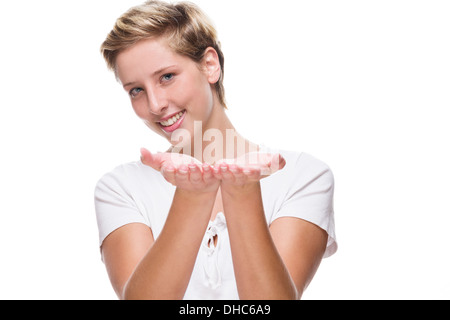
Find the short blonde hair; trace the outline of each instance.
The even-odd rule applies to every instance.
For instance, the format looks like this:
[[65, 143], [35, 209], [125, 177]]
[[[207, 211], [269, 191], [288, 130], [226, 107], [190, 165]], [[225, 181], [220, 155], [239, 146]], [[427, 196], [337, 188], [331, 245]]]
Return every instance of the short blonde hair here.
[[188, 57], [197, 63], [202, 60], [206, 49], [210, 47], [214, 48], [218, 55], [221, 68], [221, 75], [215, 86], [216, 92], [221, 104], [226, 107], [224, 87], [223, 85], [224, 69], [224, 56], [221, 50], [221, 46], [218, 40], [216, 30], [206, 15], [202, 12], [200, 8], [194, 4], [189, 2], [182, 2], [171, 4], [161, 1], [148, 1], [141, 5], [133, 7], [117, 19], [114, 27], [101, 46], [101, 52], [106, 61], [108, 68], [115, 72], [116, 70], [116, 62], [118, 54], [140, 41], [146, 39], [164, 36], [168, 38], [169, 45], [174, 52]]

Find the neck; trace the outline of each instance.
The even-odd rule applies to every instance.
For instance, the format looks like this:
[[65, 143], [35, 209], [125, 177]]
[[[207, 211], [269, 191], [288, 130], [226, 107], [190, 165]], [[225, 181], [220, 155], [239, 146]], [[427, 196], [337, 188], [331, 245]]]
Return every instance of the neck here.
[[258, 146], [246, 139], [238, 133], [228, 117], [223, 106], [218, 104], [207, 123], [197, 122], [194, 123], [194, 136], [191, 143], [191, 155], [203, 163], [213, 164], [217, 161], [223, 159], [235, 159], [247, 153], [258, 151]]

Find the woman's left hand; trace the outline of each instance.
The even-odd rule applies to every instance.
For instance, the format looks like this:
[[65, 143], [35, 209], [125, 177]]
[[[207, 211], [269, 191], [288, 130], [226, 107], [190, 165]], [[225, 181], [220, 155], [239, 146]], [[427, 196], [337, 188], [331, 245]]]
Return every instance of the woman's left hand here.
[[239, 188], [237, 189], [245, 188], [247, 185], [259, 182], [262, 179], [269, 176], [277, 171], [281, 170], [285, 166], [286, 162], [284, 158], [280, 154], [260, 153], [249, 153], [239, 158], [230, 160], [225, 159], [217, 162], [214, 166], [214, 173], [215, 177], [222, 180], [221, 188]]

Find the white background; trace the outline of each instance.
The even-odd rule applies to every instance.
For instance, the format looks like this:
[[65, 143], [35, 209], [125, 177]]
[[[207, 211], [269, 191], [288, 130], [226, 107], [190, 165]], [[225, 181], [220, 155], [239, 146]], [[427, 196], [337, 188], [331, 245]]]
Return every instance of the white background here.
[[[450, 105], [450, 6], [448, 1], [360, 1], [248, 1], [196, 1], [214, 21], [218, 29], [226, 59], [225, 80], [230, 117], [238, 130], [249, 139], [273, 147], [307, 152], [326, 162], [336, 175], [335, 210], [339, 249], [336, 255], [324, 260], [304, 299], [450, 299], [450, 253], [449, 249], [450, 203], [449, 109]], [[100, 258], [93, 200], [94, 186], [101, 175], [124, 162], [137, 160], [142, 146], [154, 151], [163, 151], [168, 144], [149, 131], [133, 113], [127, 97], [105, 66], [99, 52], [99, 46], [119, 15], [138, 1], [131, 0], [35, 1], [1, 1], [0, 14], [0, 290], [0, 299], [116, 299]]]

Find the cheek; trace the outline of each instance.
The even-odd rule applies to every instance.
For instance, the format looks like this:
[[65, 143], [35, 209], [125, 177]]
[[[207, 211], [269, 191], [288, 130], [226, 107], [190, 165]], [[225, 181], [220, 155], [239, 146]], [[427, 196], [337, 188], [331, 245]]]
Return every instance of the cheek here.
[[157, 125], [153, 120], [152, 122], [152, 118], [149, 114], [148, 108], [146, 106], [144, 102], [145, 101], [132, 101], [132, 106], [133, 110], [137, 116], [139, 118], [143, 121], [145, 125], [153, 130]]
[[145, 110], [143, 102], [141, 101], [135, 100], [137, 101], [131, 101], [131, 104], [133, 109], [135, 113], [140, 119], [145, 120], [147, 111]]
[[153, 131], [161, 135], [162, 133], [160, 128], [158, 124], [155, 122], [153, 120], [149, 114], [148, 110], [143, 103], [132, 102], [132, 106], [134, 111], [137, 116], [137, 117], [141, 119], [145, 125]]
[[170, 139], [170, 135], [163, 132], [159, 125], [157, 123], [143, 119], [143, 123], [151, 130], [160, 136], [165, 138], [169, 140]]
[[201, 79], [192, 79], [195, 81], [186, 82], [180, 89], [179, 93], [179, 97], [183, 97], [182, 105], [189, 109], [190, 112], [200, 115], [201, 113], [208, 112], [212, 108], [213, 96], [209, 84], [204, 81], [201, 81]]

